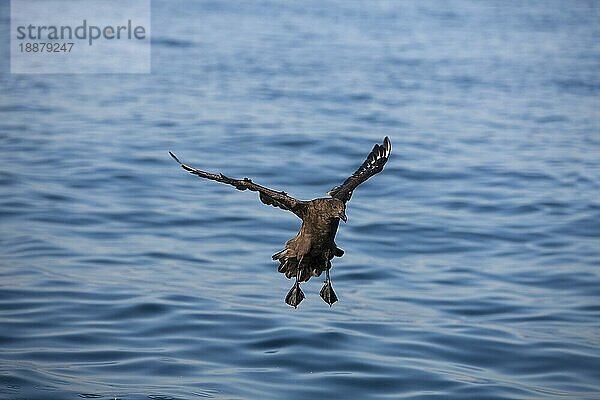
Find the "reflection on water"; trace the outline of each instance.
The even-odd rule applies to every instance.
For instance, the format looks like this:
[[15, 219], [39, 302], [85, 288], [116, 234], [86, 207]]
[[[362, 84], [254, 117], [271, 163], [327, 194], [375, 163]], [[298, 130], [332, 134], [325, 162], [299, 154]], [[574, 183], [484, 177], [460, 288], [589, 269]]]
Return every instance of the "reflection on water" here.
[[[600, 210], [598, 91], [600, 87], [597, 6], [578, 3], [571, 6], [458, 2], [448, 3], [273, 3], [153, 2], [153, 75], [0, 75], [3, 93], [0, 99], [0, 263], [0, 398], [234, 399], [383, 398], [598, 398], [600, 394], [599, 308]], [[396, 151], [384, 172], [358, 189], [348, 207], [349, 223], [341, 227], [336, 240], [347, 253], [333, 265], [332, 275], [340, 301], [330, 309], [319, 297], [320, 280], [305, 284], [306, 299], [296, 311], [282, 302], [291, 282], [282, 277], [269, 257], [298, 230], [299, 221], [293, 215], [260, 204], [256, 195], [185, 175], [166, 153], [170, 149], [197, 167], [253, 180], [305, 199], [321, 196], [355, 169], [372, 145], [390, 135]]]

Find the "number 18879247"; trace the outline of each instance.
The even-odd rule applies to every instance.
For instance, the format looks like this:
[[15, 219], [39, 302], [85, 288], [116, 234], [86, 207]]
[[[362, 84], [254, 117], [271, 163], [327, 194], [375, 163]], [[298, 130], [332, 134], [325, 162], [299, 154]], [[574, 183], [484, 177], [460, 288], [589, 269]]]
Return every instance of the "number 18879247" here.
[[71, 51], [75, 43], [61, 43], [29, 42], [24, 43], [19, 43], [19, 48], [20, 52], [35, 53], [67, 53]]

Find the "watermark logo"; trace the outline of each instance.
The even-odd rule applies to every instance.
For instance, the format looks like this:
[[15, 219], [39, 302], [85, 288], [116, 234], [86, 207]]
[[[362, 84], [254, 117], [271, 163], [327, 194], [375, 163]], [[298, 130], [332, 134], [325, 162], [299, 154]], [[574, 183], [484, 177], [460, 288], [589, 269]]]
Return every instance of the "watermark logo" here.
[[11, 0], [11, 73], [149, 73], [151, 68], [150, 21], [150, 0]]

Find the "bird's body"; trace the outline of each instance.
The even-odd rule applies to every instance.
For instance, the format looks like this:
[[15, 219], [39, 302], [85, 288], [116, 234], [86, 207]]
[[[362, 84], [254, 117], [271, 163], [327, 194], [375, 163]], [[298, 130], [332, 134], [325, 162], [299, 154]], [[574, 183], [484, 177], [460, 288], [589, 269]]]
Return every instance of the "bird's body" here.
[[286, 242], [284, 249], [273, 255], [273, 260], [280, 260], [279, 272], [285, 273], [288, 278], [295, 276], [298, 264], [302, 259], [299, 281], [307, 281], [313, 276], [318, 276], [325, 270], [331, 259], [335, 256], [341, 257], [343, 251], [338, 248], [334, 240], [339, 224], [339, 217], [335, 203], [340, 200], [329, 198], [318, 198], [309, 202], [304, 220], [297, 235], [293, 238]]
[[303, 300], [304, 295], [298, 283], [307, 281], [314, 276], [320, 276], [325, 270], [327, 277], [320, 295], [330, 306], [338, 300], [332, 287], [329, 275], [332, 259], [343, 255], [344, 251], [337, 247], [335, 239], [340, 219], [347, 221], [345, 212], [346, 204], [355, 188], [370, 177], [382, 170], [391, 152], [391, 143], [386, 136], [382, 145], [376, 145], [356, 172], [341, 184], [328, 192], [329, 198], [318, 198], [308, 201], [297, 200], [283, 192], [278, 192], [256, 184], [249, 179], [233, 179], [220, 174], [213, 174], [182, 164], [174, 154], [169, 153], [185, 170], [200, 177], [229, 184], [240, 190], [249, 190], [259, 192], [260, 199], [263, 203], [290, 211], [302, 219], [302, 224], [297, 235], [285, 243], [285, 248], [271, 257], [280, 262], [278, 270], [288, 278], [296, 277], [296, 282], [286, 297], [286, 303], [295, 307]]

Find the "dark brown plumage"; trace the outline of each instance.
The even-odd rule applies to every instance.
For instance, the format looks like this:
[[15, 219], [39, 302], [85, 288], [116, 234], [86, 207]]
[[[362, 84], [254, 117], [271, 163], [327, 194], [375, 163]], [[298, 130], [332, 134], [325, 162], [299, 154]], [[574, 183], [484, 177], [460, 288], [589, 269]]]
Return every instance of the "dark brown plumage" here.
[[285, 298], [287, 304], [296, 307], [305, 298], [299, 284], [326, 271], [326, 281], [319, 294], [330, 306], [338, 300], [331, 284], [329, 271], [333, 257], [341, 257], [345, 252], [338, 248], [334, 240], [340, 220], [347, 221], [345, 210], [354, 190], [362, 183], [382, 170], [391, 153], [391, 143], [388, 137], [384, 137], [383, 144], [376, 144], [360, 167], [340, 185], [335, 187], [328, 192], [329, 198], [318, 198], [308, 201], [297, 200], [283, 192], [279, 192], [254, 183], [249, 178], [233, 179], [220, 174], [214, 174], [199, 170], [182, 163], [173, 153], [168, 152], [185, 170], [200, 177], [232, 185], [239, 190], [258, 191], [260, 200], [265, 204], [274, 206], [292, 212], [302, 220], [302, 225], [297, 235], [286, 242], [284, 249], [273, 255], [272, 258], [280, 262], [278, 270], [288, 278], [295, 277], [295, 283]]

